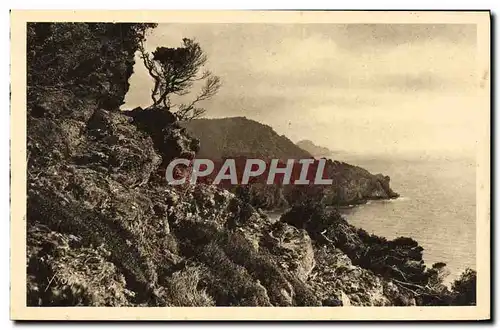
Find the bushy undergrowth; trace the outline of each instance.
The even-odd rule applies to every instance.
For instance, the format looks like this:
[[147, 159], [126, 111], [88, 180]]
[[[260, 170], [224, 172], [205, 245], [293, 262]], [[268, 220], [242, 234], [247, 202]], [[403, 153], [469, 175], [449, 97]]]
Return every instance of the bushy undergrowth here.
[[461, 275], [457, 280], [455, 280], [452, 286], [452, 304], [460, 306], [469, 305], [476, 305], [477, 283], [477, 276], [476, 271], [468, 268]]
[[376, 274], [392, 281], [402, 289], [414, 295], [419, 305], [462, 305], [475, 304], [475, 272], [471, 270], [466, 270], [459, 280], [455, 281], [451, 292], [443, 283], [446, 277], [442, 275], [446, 264], [438, 263], [427, 269], [423, 259], [423, 249], [414, 239], [407, 237], [401, 237], [391, 240], [375, 235], [367, 233], [365, 230], [349, 225], [336, 209], [329, 210], [323, 205], [313, 200], [308, 200], [303, 203], [295, 205], [281, 217], [281, 220], [297, 227], [306, 229], [312, 238], [321, 244], [331, 244], [341, 250], [352, 260], [353, 264], [372, 271]]

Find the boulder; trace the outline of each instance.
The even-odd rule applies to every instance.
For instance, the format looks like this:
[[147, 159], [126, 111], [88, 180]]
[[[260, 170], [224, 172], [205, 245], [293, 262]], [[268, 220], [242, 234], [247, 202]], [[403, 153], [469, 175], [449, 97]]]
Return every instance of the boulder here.
[[315, 263], [314, 253], [311, 239], [308, 234], [304, 229], [299, 229], [284, 222], [277, 222], [266, 231], [262, 239], [269, 249], [277, 258], [280, 265], [301, 280], [305, 281], [314, 267]]

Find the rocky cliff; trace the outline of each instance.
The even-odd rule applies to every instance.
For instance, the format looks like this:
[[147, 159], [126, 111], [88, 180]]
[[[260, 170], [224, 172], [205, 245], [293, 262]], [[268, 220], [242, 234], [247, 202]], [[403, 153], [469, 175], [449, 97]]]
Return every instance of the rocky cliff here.
[[366, 170], [360, 167], [337, 161], [327, 160], [325, 168], [325, 177], [329, 177], [333, 179], [333, 184], [324, 190], [324, 202], [328, 205], [347, 205], [360, 204], [364, 203], [368, 200], [389, 199], [400, 197], [399, 195], [390, 188], [390, 177], [382, 174], [372, 174]]
[[[388, 241], [351, 226], [335, 211], [328, 212], [321, 206], [314, 204], [297, 205], [277, 221], [273, 221], [227, 190], [210, 185], [168, 186], [162, 176], [162, 166], [172, 158], [193, 156], [203, 142], [191, 138], [170, 113], [152, 109], [121, 112], [118, 108], [128, 87], [125, 79], [132, 71], [133, 52], [137, 46], [138, 27], [133, 24], [99, 24], [98, 29], [92, 24], [38, 24], [30, 24], [28, 93], [27, 254], [27, 305], [32, 306], [281, 306], [401, 305], [426, 304], [437, 295], [427, 287], [432, 274], [423, 266], [422, 249], [411, 238]], [[115, 44], [127, 43], [121, 51], [108, 53], [110, 65], [100, 62], [101, 56], [94, 55], [111, 42]], [[75, 71], [58, 71], [59, 66], [73, 68], [79, 66], [82, 56], [98, 62]], [[48, 65], [55, 74], [45, 84], [40, 67], [37, 63]], [[81, 38], [74, 38], [76, 31], [97, 43], [85, 50]], [[95, 72], [98, 85], [110, 86], [101, 90], [83, 80]], [[45, 62], [48, 56], [64, 60], [53, 68]], [[80, 47], [81, 56], [72, 56], [65, 50]], [[51, 47], [44, 48], [47, 42], [53, 43]]]

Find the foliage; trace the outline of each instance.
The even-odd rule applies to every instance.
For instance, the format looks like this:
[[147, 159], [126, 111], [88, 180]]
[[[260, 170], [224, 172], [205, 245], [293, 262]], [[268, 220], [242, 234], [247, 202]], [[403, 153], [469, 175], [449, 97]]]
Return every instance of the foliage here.
[[287, 209], [288, 204], [283, 193], [283, 185], [268, 185], [264, 183], [253, 183], [246, 185], [240, 185], [229, 187], [227, 188], [245, 202], [253, 206], [264, 210], [275, 209]]
[[455, 280], [452, 286], [453, 296], [453, 304], [461, 306], [470, 305], [476, 305], [476, 298], [477, 286], [476, 279], [477, 275], [475, 270], [468, 268], [460, 275], [459, 279]]
[[[151, 96], [153, 103], [152, 108], [162, 107], [169, 111], [173, 112], [179, 120], [191, 120], [204, 114], [206, 109], [198, 107], [198, 103], [211, 98], [217, 93], [221, 86], [221, 81], [219, 77], [214, 75], [208, 70], [203, 71], [200, 76], [200, 69], [207, 63], [207, 56], [198, 43], [188, 38], [184, 38], [182, 47], [173, 48], [165, 47], [159, 47], [150, 54], [146, 51], [142, 41], [139, 48], [142, 60], [151, 77], [154, 79], [154, 86], [151, 92]], [[171, 97], [174, 95], [182, 96], [188, 94], [194, 83], [202, 80], [203, 85], [199, 94], [189, 103], [176, 106], [171, 103]]]
[[129, 306], [134, 293], [127, 289], [124, 276], [120, 273], [115, 265], [108, 260], [110, 253], [105, 246], [94, 247], [83, 245], [81, 237], [55, 232], [40, 224], [29, 227], [28, 232], [28, 265], [27, 302], [29, 306]]
[[224, 245], [219, 241], [214, 241], [202, 248], [199, 257], [209, 267], [210, 271], [206, 275], [205, 280], [208, 285], [210, 291], [215, 298], [218, 306], [269, 306], [271, 305], [265, 288], [258, 284], [254, 278], [248, 272], [244, 267], [233, 262], [223, 249]]
[[166, 299], [169, 305], [174, 306], [204, 307], [213, 306], [215, 305], [213, 298], [208, 295], [205, 290], [199, 288], [200, 279], [207, 270], [197, 266], [189, 266], [176, 272], [167, 280], [166, 289]]
[[306, 229], [311, 237], [321, 244], [332, 244], [344, 252], [352, 260], [353, 264], [372, 271], [376, 274], [392, 281], [402, 289], [412, 294], [416, 299], [418, 305], [449, 305], [456, 304], [460, 305], [475, 304], [475, 271], [467, 270], [459, 280], [455, 281], [451, 292], [444, 284], [444, 280], [449, 274], [444, 263], [437, 263], [427, 270], [423, 260], [423, 248], [413, 239], [406, 237], [401, 237], [391, 240], [370, 234], [363, 230], [350, 225], [334, 210], [328, 211], [320, 203], [309, 200], [295, 205], [281, 217], [281, 220], [297, 227]]

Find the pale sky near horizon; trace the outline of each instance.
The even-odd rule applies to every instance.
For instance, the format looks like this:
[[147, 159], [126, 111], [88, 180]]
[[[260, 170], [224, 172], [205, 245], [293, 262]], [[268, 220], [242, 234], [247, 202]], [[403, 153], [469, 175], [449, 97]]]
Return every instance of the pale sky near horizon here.
[[[363, 153], [442, 153], [474, 155], [475, 134], [480, 128], [475, 119], [478, 102], [479, 84], [485, 69], [477, 67], [476, 25], [450, 25], [325, 24], [161, 24], [148, 37], [147, 48], [153, 50], [158, 46], [180, 46], [182, 37], [195, 38], [210, 58], [206, 67], [222, 78], [224, 84], [218, 95], [205, 104], [207, 111], [206, 117], [245, 116], [271, 126], [280, 134], [284, 134], [293, 141], [307, 139], [331, 149]], [[149, 105], [152, 81], [137, 57], [124, 109]]]

